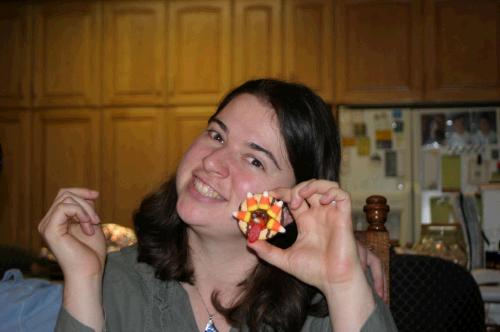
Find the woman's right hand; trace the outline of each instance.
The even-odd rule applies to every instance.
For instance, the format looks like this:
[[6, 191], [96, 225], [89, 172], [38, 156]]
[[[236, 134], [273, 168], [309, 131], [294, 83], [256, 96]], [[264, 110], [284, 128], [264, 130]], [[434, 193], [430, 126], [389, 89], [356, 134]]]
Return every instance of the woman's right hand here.
[[105, 238], [100, 226], [100, 220], [95, 210], [95, 201], [99, 195], [97, 191], [81, 188], [68, 188], [59, 190], [58, 194], [49, 210], [39, 224], [38, 229], [55, 256], [66, 278], [70, 277], [80, 279], [92, 277], [101, 277], [104, 269], [106, 250]]
[[38, 226], [39, 231], [56, 257], [64, 275], [64, 289], [63, 306], [74, 318], [96, 331], [102, 331], [104, 324], [104, 315], [102, 303], [102, 282], [106, 253], [106, 245], [104, 235], [100, 226], [100, 220], [94, 209], [94, 203], [98, 196], [98, 192], [83, 188], [60, 189], [51, 207]]

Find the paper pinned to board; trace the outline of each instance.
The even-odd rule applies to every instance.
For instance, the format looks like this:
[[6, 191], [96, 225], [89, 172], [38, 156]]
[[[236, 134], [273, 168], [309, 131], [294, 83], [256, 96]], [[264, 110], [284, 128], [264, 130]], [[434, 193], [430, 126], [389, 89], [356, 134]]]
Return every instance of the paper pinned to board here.
[[370, 153], [370, 138], [364, 136], [362, 137], [358, 137], [357, 140], [357, 149], [358, 155], [363, 156], [368, 156]]
[[422, 186], [424, 190], [438, 190], [440, 182], [441, 157], [440, 151], [435, 149], [430, 150], [426, 150], [422, 151], [422, 163], [421, 161], [422, 169]]
[[460, 191], [461, 185], [461, 159], [459, 155], [443, 155], [441, 158], [441, 190], [445, 192], [449, 192]]
[[481, 186], [482, 201], [483, 213], [483, 217], [482, 224], [484, 232], [489, 241], [489, 244], [487, 250], [498, 250], [500, 243], [500, 224], [499, 220], [500, 210], [500, 184], [487, 184]]

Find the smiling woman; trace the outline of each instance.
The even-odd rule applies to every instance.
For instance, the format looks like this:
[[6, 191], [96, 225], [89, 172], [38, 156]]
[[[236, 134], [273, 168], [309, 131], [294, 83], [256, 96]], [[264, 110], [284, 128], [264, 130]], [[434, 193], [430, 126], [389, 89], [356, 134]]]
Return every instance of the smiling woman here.
[[[207, 130], [195, 140], [178, 167], [177, 174], [144, 200], [134, 216], [138, 245], [105, 257], [102, 235], [93, 205], [98, 193], [80, 188], [62, 189], [50, 210], [41, 222], [39, 228], [61, 264], [65, 275], [65, 299], [58, 323], [58, 330], [86, 331], [87, 327], [100, 331], [105, 325], [109, 330], [132, 331], [146, 329], [150, 331], [240, 331], [331, 331], [393, 331], [395, 327], [388, 309], [369, 285], [361, 261], [371, 262], [370, 269], [380, 271], [380, 260], [359, 258], [367, 255], [366, 250], [356, 244], [352, 229], [350, 196], [337, 185], [340, 156], [338, 131], [331, 113], [324, 102], [307, 87], [275, 80], [264, 79], [247, 82], [229, 93], [223, 100], [208, 123]], [[266, 192], [286, 204], [282, 209], [287, 220], [286, 232], [266, 241], [246, 241], [232, 215], [249, 193]], [[384, 286], [375, 280], [376, 287], [381, 294]]]

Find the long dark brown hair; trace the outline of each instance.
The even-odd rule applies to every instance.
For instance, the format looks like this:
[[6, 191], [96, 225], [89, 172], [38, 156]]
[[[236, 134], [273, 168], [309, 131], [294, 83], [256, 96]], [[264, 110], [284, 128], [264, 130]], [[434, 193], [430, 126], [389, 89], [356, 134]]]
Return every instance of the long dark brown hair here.
[[[237, 96], [244, 93], [252, 94], [272, 106], [276, 113], [296, 182], [304, 181], [312, 178], [338, 181], [340, 158], [340, 148], [338, 130], [330, 109], [321, 98], [305, 86], [271, 79], [262, 79], [249, 81], [231, 91], [221, 102], [212, 117], [216, 116], [227, 104]], [[234, 326], [247, 325], [251, 331], [261, 331], [271, 327], [276, 331], [299, 331], [308, 315], [322, 317], [328, 314], [326, 302], [322, 297], [317, 300], [312, 299], [319, 294], [318, 290], [298, 280], [292, 276], [261, 260], [253, 272], [241, 283], [244, 293], [235, 304], [228, 308], [222, 307], [217, 299], [217, 294], [212, 294], [212, 301], [217, 310]], [[134, 215], [134, 222], [138, 240], [139, 261], [149, 264], [155, 268], [156, 276], [161, 280], [173, 280], [194, 283], [194, 272], [191, 264], [186, 224], [181, 220], [176, 211], [177, 194], [174, 176], [162, 185], [159, 190], [146, 197]], [[295, 223], [288, 225], [286, 233], [278, 235], [268, 242], [281, 248], [287, 248], [293, 244], [297, 235]]]

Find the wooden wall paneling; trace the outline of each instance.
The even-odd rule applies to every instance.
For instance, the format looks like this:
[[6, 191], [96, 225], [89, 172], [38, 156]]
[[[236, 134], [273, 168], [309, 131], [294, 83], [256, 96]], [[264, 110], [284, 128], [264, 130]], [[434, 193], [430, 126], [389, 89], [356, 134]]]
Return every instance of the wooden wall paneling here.
[[[99, 111], [86, 109], [61, 109], [59, 110], [39, 110], [33, 113], [33, 166], [32, 170], [33, 186], [33, 222], [38, 223], [51, 205], [60, 188], [82, 187], [100, 190], [100, 116]], [[40, 244], [36, 238], [33, 242], [35, 246]]]
[[283, 38], [282, 9], [280, 0], [238, 0], [233, 4], [235, 5], [233, 19], [234, 24], [233, 63], [233, 81], [235, 85], [238, 85], [246, 80], [265, 77], [273, 77], [278, 78], [283, 77], [282, 63], [283, 51]]
[[425, 36], [426, 84], [425, 99], [431, 101], [469, 101], [500, 100], [500, 1], [496, 0], [469, 1], [463, 0], [434, 0], [425, 2]]
[[100, 85], [100, 80], [98, 76], [100, 16], [99, 5], [96, 1], [80, 2], [52, 2], [38, 3], [34, 5], [34, 106], [71, 106], [94, 105], [98, 104]]
[[132, 213], [138, 206], [144, 195], [157, 188], [166, 177], [168, 172], [167, 165], [166, 132], [164, 109], [142, 108], [133, 108], [129, 109], [104, 109], [103, 127], [102, 200], [102, 219], [106, 222], [114, 222], [125, 226], [132, 227]]
[[2, 78], [0, 81], [0, 107], [25, 107], [30, 106], [30, 62], [31, 40], [31, 33], [30, 6], [24, 3], [16, 3], [9, 2], [0, 4], [0, 71]]
[[285, 11], [285, 75], [288, 80], [298, 81], [307, 85], [313, 89], [329, 102], [333, 101], [333, 63], [334, 59], [333, 52], [333, 46], [334, 42], [333, 29], [334, 16], [333, 7], [333, 1], [329, 0], [288, 0], [284, 1]]
[[27, 248], [30, 246], [31, 235], [33, 230], [30, 221], [30, 208], [29, 210], [31, 179], [29, 172], [30, 160], [30, 140], [31, 136], [30, 119], [30, 113], [27, 111], [21, 111], [4, 111], [0, 112], [0, 141], [3, 153], [3, 166], [0, 172], [0, 243], [21, 246]]
[[169, 161], [169, 169], [171, 173], [174, 173], [184, 154], [197, 137], [206, 130], [209, 117], [215, 112], [216, 107], [209, 107], [195, 106], [191, 107], [185, 106], [171, 108], [168, 113], [169, 143], [168, 149]]
[[410, 0], [338, 0], [336, 14], [337, 28], [336, 44], [337, 56], [337, 98], [339, 103], [374, 103], [407, 102], [419, 101], [422, 97], [422, 57], [422, 17], [420, 1]]
[[103, 103], [110, 105], [155, 105], [164, 104], [166, 95], [165, 72], [166, 55], [165, 36], [165, 2], [159, 1], [153, 1], [115, 2], [104, 2], [103, 17]]
[[169, 104], [215, 104], [229, 88], [231, 84], [231, 56], [230, 52], [231, 34], [231, 1], [227, 0], [197, 1], [190, 1], [174, 0], [169, 3], [168, 36], [168, 71], [167, 75], [169, 99]]

